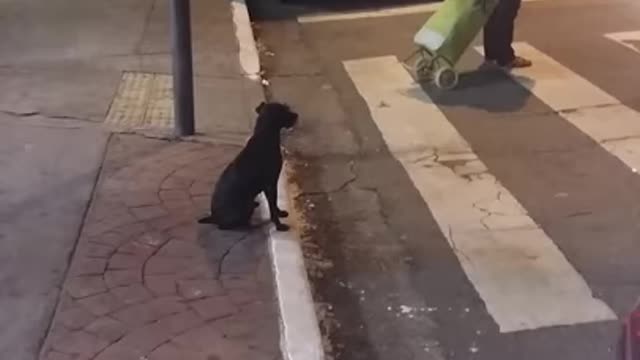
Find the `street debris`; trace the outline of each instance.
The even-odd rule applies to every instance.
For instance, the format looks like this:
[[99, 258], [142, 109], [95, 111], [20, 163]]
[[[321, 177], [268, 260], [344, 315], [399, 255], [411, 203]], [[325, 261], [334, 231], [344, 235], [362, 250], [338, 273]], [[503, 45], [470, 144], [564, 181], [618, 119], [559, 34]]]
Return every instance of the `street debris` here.
[[439, 342], [438, 342], [434, 340], [433, 341], [429, 341], [424, 344], [424, 350], [425, 352], [429, 352], [433, 349], [437, 349], [438, 345], [439, 347]]
[[400, 308], [401, 313], [404, 314], [408, 314], [415, 310], [414, 308], [405, 305], [401, 305]]

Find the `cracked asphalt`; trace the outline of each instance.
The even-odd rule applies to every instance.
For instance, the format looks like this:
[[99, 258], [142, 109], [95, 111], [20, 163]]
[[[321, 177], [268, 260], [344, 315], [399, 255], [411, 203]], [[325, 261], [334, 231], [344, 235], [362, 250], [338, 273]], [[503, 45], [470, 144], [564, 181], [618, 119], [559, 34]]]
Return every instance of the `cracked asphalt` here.
[[[387, 130], [377, 126], [376, 113], [393, 110], [393, 103], [383, 100], [377, 110], [369, 104], [342, 62], [393, 55], [402, 60], [413, 50], [411, 37], [428, 16], [424, 14], [299, 23], [295, 17], [319, 10], [307, 1], [304, 6], [284, 6], [276, 1], [250, 2], [272, 98], [287, 101], [302, 114], [299, 128], [286, 140], [298, 188], [296, 203], [306, 222], [301, 236], [328, 353], [336, 360], [437, 359], [618, 359], [621, 354], [621, 325], [619, 320], [597, 321], [503, 333], [460, 262], [467, 254], [456, 245], [457, 231], [453, 225], [443, 231], [436, 218], [437, 211], [421, 194], [403, 162], [432, 171], [447, 171], [468, 184], [488, 189], [469, 201], [485, 232], [508, 226], [518, 229], [540, 228], [582, 278], [596, 299], [602, 300], [622, 320], [640, 297], [638, 227], [640, 178], [619, 159], [633, 158], [638, 151], [637, 136], [611, 124], [611, 132], [596, 141], [566, 121], [566, 115], [590, 113], [613, 114], [621, 107], [640, 112], [637, 85], [640, 81], [640, 54], [604, 38], [607, 33], [640, 30], [640, 9], [634, 0], [539, 1], [524, 5], [517, 26], [517, 41], [526, 41], [612, 96], [616, 102], [555, 109], [503, 72], [478, 68], [482, 58], [471, 50], [461, 59], [461, 85], [453, 92], [439, 92], [425, 85], [422, 89], [474, 152], [447, 152], [430, 143], [396, 152], [385, 137]], [[617, 121], [617, 115], [604, 115], [603, 121]]]

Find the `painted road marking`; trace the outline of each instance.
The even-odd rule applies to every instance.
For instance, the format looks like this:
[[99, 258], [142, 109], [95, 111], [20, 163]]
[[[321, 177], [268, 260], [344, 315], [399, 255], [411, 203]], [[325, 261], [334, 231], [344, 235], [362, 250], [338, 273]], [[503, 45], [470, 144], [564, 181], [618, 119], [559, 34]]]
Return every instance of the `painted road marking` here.
[[607, 305], [595, 298], [587, 284], [567, 260], [555, 244], [529, 216], [520, 203], [488, 172], [486, 167], [444, 115], [405, 70], [395, 56], [345, 61], [344, 66], [360, 94], [367, 103], [372, 117], [394, 157], [402, 164], [429, 207], [466, 273], [502, 332], [510, 332], [550, 326], [573, 324], [616, 319], [615, 315]]
[[[577, 128], [598, 143], [610, 153], [619, 159], [635, 172], [640, 168], [640, 113], [622, 104], [615, 98], [545, 54], [526, 43], [515, 43], [514, 48], [516, 53], [533, 61], [533, 67], [518, 69], [513, 69], [509, 72], [515, 80]], [[482, 48], [477, 46], [476, 50], [482, 53]]]
[[640, 54], [640, 31], [628, 31], [626, 32], [621, 32], [605, 34], [604, 36], [609, 39], [614, 41]]
[[[423, 13], [434, 12], [439, 9], [441, 2], [435, 3], [423, 4], [397, 7], [383, 8], [372, 10], [341, 13], [332, 13], [308, 15], [298, 17], [298, 22], [303, 23], [314, 23], [332, 21], [338, 21], [385, 17]], [[538, 0], [522, 0], [526, 2], [540, 1]]]

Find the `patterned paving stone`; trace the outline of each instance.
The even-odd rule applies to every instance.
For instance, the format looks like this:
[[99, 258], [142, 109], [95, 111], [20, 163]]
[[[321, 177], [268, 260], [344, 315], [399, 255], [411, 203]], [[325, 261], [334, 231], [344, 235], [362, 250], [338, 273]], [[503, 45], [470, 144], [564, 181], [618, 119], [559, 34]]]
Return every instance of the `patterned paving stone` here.
[[66, 292], [74, 298], [84, 298], [93, 295], [105, 292], [107, 289], [106, 285], [103, 280], [102, 276], [76, 276], [68, 280], [65, 288]]
[[139, 270], [107, 270], [104, 274], [105, 281], [108, 287], [112, 288], [124, 286], [128, 286], [142, 283], [142, 272]]
[[202, 318], [206, 320], [213, 320], [223, 318], [232, 315], [238, 311], [238, 309], [227, 296], [217, 296], [215, 297], [207, 298], [193, 302], [191, 305]]
[[180, 296], [186, 300], [194, 300], [209, 297], [221, 296], [225, 294], [225, 290], [221, 286], [217, 280], [181, 280], [177, 282], [177, 288]]
[[258, 266], [266, 256], [266, 242], [260, 238], [238, 247], [236, 242], [252, 239], [240, 233], [225, 234], [209, 226], [198, 225], [196, 219], [205, 212], [215, 180], [212, 176], [221, 172], [223, 167], [237, 152], [239, 148], [187, 143], [172, 143], [121, 134], [110, 144], [100, 181], [65, 282], [51, 332], [47, 336], [41, 360], [163, 360], [168, 359], [191, 360], [276, 360], [278, 341], [277, 320], [270, 283], [261, 283], [256, 279], [271, 279], [270, 274], [260, 274], [270, 268]]
[[115, 311], [125, 306], [126, 305], [110, 292], [107, 292], [84, 298], [77, 302], [93, 314], [97, 316], [101, 316], [106, 315]]
[[127, 329], [126, 325], [121, 322], [111, 318], [107, 317], [103, 317], [97, 319], [86, 326], [85, 331], [92, 334], [111, 343], [112, 343], [119, 339], [127, 333]]

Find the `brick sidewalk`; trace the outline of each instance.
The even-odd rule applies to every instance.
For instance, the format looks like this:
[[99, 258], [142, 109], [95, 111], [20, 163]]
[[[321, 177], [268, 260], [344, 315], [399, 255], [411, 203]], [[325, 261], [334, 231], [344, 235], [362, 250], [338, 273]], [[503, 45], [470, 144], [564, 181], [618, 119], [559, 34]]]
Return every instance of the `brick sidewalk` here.
[[127, 135], [113, 136], [110, 141], [100, 180], [67, 275], [55, 316], [40, 358], [46, 360], [279, 360], [277, 317], [266, 247], [266, 237], [259, 228], [249, 233], [219, 231], [211, 226], [198, 225], [195, 220], [206, 212], [213, 183], [227, 163], [240, 148], [180, 142], [168, 142]]

